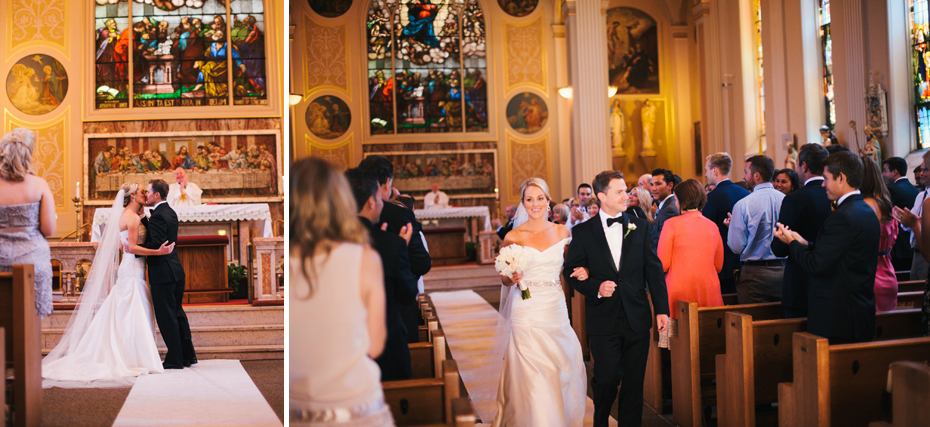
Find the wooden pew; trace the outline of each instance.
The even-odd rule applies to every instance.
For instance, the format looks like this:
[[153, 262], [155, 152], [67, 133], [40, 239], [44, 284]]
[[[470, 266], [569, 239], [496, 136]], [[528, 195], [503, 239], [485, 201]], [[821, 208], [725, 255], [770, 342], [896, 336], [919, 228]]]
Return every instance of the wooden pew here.
[[724, 305], [738, 305], [738, 294], [722, 294], [722, 297]]
[[[5, 371], [8, 365], [12, 365], [14, 374], [11, 410], [14, 427], [36, 427], [41, 423], [42, 413], [42, 378], [41, 373], [40, 316], [35, 313], [34, 265], [13, 265], [13, 273], [0, 273], [0, 328], [5, 328], [5, 363], [1, 366]], [[6, 386], [2, 391], [6, 396]]]
[[716, 404], [716, 388], [709, 384], [702, 384], [702, 379], [708, 383], [716, 377], [715, 355], [725, 353], [725, 338], [724, 317], [726, 313], [732, 311], [745, 313], [756, 319], [779, 319], [784, 317], [784, 307], [779, 303], [748, 304], [744, 305], [700, 308], [694, 302], [678, 301], [678, 336], [670, 339], [673, 410], [673, 416], [676, 423], [685, 427], [700, 427], [702, 423], [704, 406]]
[[915, 280], [913, 281], [908, 280], [904, 281], [898, 281], [898, 293], [917, 292], [923, 292], [925, 288], [925, 281]]
[[433, 315], [426, 319], [424, 325], [419, 325], [418, 328], [419, 342], [432, 342], [432, 337], [431, 332], [434, 330], [439, 329], [438, 319]]
[[[396, 425], [403, 426], [438, 424], [453, 424], [453, 400], [459, 398], [460, 385], [459, 374], [456, 362], [452, 360], [444, 360], [438, 378], [431, 378], [381, 382], [387, 404], [390, 406]], [[472, 415], [472, 426], [474, 423], [474, 415]]]
[[897, 281], [900, 283], [900, 282], [909, 280], [910, 276], [910, 272], [909, 270], [907, 271], [896, 271], [895, 273]]
[[441, 378], [442, 374], [442, 364], [446, 359], [446, 343], [444, 335], [440, 329], [435, 329], [432, 335], [432, 342], [421, 342], [408, 344], [410, 352], [412, 379], [433, 378]]
[[922, 307], [924, 291], [919, 291], [917, 292], [898, 292], [898, 298], [897, 309], [899, 310], [911, 308], [920, 308]]
[[[726, 339], [726, 354], [716, 355], [717, 422], [719, 426], [750, 427], [756, 424], [755, 404], [776, 402], [778, 395], [778, 383], [792, 381], [792, 351], [790, 338], [793, 334], [807, 331], [807, 318], [754, 321], [753, 316], [731, 311], [725, 316]], [[921, 336], [920, 310], [912, 309], [879, 313], [876, 317], [876, 340], [888, 340]]]
[[778, 384], [779, 426], [867, 426], [870, 420], [888, 420], [881, 406], [881, 393], [886, 387], [889, 367], [892, 362], [914, 360], [924, 361], [930, 359], [930, 337], [852, 344], [830, 345], [826, 338], [803, 332], [792, 336], [793, 382]]
[[921, 363], [909, 362], [893, 362], [890, 368], [892, 379], [892, 423], [882, 421], [870, 423], [868, 427], [893, 427], [930, 426], [930, 367]]

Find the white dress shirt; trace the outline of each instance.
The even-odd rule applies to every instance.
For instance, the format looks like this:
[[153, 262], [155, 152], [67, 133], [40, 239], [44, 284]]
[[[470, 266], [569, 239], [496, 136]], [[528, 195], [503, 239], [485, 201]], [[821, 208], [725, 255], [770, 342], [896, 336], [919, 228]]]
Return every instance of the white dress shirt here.
[[[445, 208], [449, 208], [449, 198], [447, 194], [441, 191], [436, 192], [431, 192], [426, 194], [424, 198], [424, 209]], [[438, 203], [436, 198], [438, 194], [439, 198]]]
[[804, 186], [805, 186], [809, 183], [816, 180], [823, 181], [824, 181], [824, 178], [821, 176], [812, 176], [814, 177], [809, 178], [804, 182]]
[[862, 193], [858, 190], [854, 190], [847, 193], [840, 197], [837, 201], [837, 207], [838, 207], [849, 197], [853, 195], [857, 195]]
[[[928, 190], [924, 190], [919, 193], [919, 197], [915, 198], [915, 204], [911, 210], [912, 213], [919, 218], [921, 217], [922, 213], [922, 205], [924, 201], [928, 195]], [[918, 248], [916, 236], [911, 229], [902, 225], [901, 228], [906, 231], [910, 231], [910, 243], [911, 247], [915, 249]]]
[[[619, 270], [619, 265], [622, 252], [623, 232], [622, 223], [615, 223], [608, 227], [607, 224], [607, 219], [613, 218], [601, 210], [598, 215], [604, 229], [609, 248], [615, 264], [615, 267]], [[619, 213], [616, 218], [621, 218], [623, 214]]]
[[656, 209], [656, 213], [660, 211], [662, 211], [661, 210], [666, 202], [672, 195], [673, 194], [669, 194], [668, 196], [659, 203]]
[[166, 200], [170, 206], [197, 206], [201, 205], [201, 200], [202, 190], [197, 185], [192, 182], [188, 182], [186, 189], [181, 191], [179, 183], [170, 183], [168, 195]]

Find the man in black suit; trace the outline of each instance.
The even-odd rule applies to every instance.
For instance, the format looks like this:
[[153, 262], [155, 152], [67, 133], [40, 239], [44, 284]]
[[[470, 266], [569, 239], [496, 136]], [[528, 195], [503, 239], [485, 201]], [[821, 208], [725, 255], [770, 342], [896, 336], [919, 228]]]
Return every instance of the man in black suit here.
[[824, 162], [824, 186], [829, 199], [837, 201], [837, 207], [827, 218], [815, 241], [810, 242], [799, 234], [780, 223], [776, 225], [775, 237], [789, 246], [790, 255], [805, 272], [810, 275], [808, 309], [808, 332], [827, 338], [831, 344], [838, 344], [870, 341], [875, 333], [875, 301], [873, 289], [877, 266], [880, 233], [880, 226], [875, 213], [864, 200], [858, 189], [862, 183], [864, 168], [860, 158], [849, 152], [838, 152], [827, 157]]
[[[409, 239], [407, 248], [410, 270], [414, 276], [414, 283], [431, 270], [431, 257], [421, 238], [422, 226], [417, 220], [413, 211], [391, 203], [385, 203], [377, 226], [387, 225], [387, 231], [396, 234], [402, 233], [406, 227], [410, 227], [414, 238]], [[394, 171], [393, 164], [385, 157], [375, 155], [366, 157], [359, 165], [359, 169], [376, 179], [381, 189], [383, 201], [390, 201], [394, 193], [393, 183]], [[409, 343], [418, 343], [418, 335], [417, 331], [421, 317], [415, 294], [409, 301], [405, 299], [398, 301], [401, 305], [400, 311], [408, 330], [413, 331], [407, 337]]]
[[[714, 222], [717, 226], [723, 242], [727, 242], [728, 228], [724, 223], [737, 201], [749, 195], [749, 191], [734, 184], [730, 179], [730, 172], [732, 168], [732, 159], [727, 153], [723, 152], [707, 156], [705, 163], [705, 176], [710, 184], [714, 184], [716, 188], [707, 195], [707, 202], [702, 211], [702, 215]], [[737, 293], [735, 277], [735, 272], [741, 268], [741, 263], [739, 255], [732, 252], [727, 245], [724, 245], [724, 259], [723, 266], [718, 275], [722, 294], [732, 294]]]
[[[168, 350], [163, 365], [165, 369], [181, 369], [197, 363], [188, 319], [182, 307], [185, 283], [185, 273], [175, 249], [170, 254], [161, 256], [147, 256], [146, 261], [154, 311], [157, 325]], [[150, 249], [158, 249], [164, 242], [176, 242], [179, 222], [176, 213], [166, 202], [169, 185], [163, 180], [157, 179], [149, 182], [146, 192], [146, 204], [153, 207], [150, 218], [144, 224], [147, 230], [145, 242], [139, 246]]]
[[[799, 189], [783, 198], [778, 221], [797, 233], [810, 243], [814, 241], [832, 210], [832, 204], [823, 185], [824, 180], [823, 176], [824, 162], [828, 155], [827, 150], [820, 145], [811, 143], [802, 146], [798, 154], [797, 169], [799, 177], [805, 184]], [[800, 266], [797, 260], [789, 256], [789, 246], [778, 239], [772, 239], [772, 252], [779, 257], [788, 256], [783, 277], [782, 298], [786, 318], [796, 318], [807, 317], [809, 276]]]
[[658, 205], [656, 209], [653, 233], [653, 250], [657, 248], [659, 238], [665, 222], [668, 219], [680, 215], [678, 204], [673, 191], [674, 186], [676, 182], [676, 177], [671, 171], [664, 169], [657, 169], [652, 172], [651, 190], [650, 191], [654, 200]]
[[507, 223], [502, 226], [499, 219], [492, 220], [492, 226], [496, 228], [496, 233], [501, 240], [505, 239], [506, 234], [510, 232], [513, 228], [513, 220], [517, 209], [515, 205], [508, 205], [506, 209], [507, 219]]
[[652, 311], [647, 299], [647, 286], [651, 294], [659, 332], [664, 331], [668, 323], [669, 306], [663, 268], [652, 244], [651, 226], [647, 220], [624, 214], [628, 197], [622, 173], [615, 171], [604, 171], [595, 178], [593, 188], [602, 207], [597, 216], [573, 227], [573, 239], [567, 252], [564, 271], [573, 271], [579, 267], [586, 268], [586, 273], [574, 273], [566, 279], [569, 284], [585, 296], [587, 333], [594, 362], [594, 377], [591, 383], [595, 405], [594, 426], [607, 427], [610, 411], [619, 391], [619, 405], [618, 422], [619, 426], [639, 426], [642, 422], [643, 388], [649, 344]]
[[[916, 198], [920, 192], [907, 178], [907, 163], [903, 158], [893, 157], [883, 161], [883, 177], [890, 194], [892, 204], [896, 207], [903, 209], [909, 209], [914, 206]], [[908, 271], [912, 263], [914, 252], [910, 244], [910, 234], [901, 230], [898, 235], [891, 251], [892, 263], [896, 271]]]
[[407, 335], [411, 333], [416, 334], [417, 330], [410, 331], [401, 317], [401, 301], [417, 298], [417, 282], [411, 272], [406, 249], [407, 240], [411, 240], [412, 229], [408, 226], [401, 235], [384, 231], [376, 226], [385, 207], [391, 204], [383, 201], [380, 187], [375, 179], [359, 169], [351, 169], [345, 172], [359, 209], [359, 219], [368, 230], [372, 246], [380, 255], [383, 269], [386, 300], [386, 315], [387, 337], [383, 352], [376, 360], [381, 370], [381, 381], [409, 379], [411, 375], [411, 366]]

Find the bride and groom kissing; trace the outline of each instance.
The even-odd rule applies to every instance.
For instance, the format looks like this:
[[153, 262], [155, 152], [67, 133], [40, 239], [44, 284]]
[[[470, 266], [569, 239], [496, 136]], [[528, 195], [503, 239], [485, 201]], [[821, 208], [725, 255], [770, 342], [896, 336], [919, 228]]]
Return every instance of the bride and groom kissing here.
[[[496, 407], [478, 415], [493, 422], [493, 426], [517, 426], [540, 425], [583, 426], [587, 388], [581, 345], [570, 324], [559, 278], [563, 271], [566, 282], [585, 297], [587, 331], [593, 363], [594, 426], [607, 426], [612, 406], [619, 395], [618, 426], [639, 426], [642, 422], [644, 377], [649, 349], [652, 312], [646, 292], [651, 294], [658, 331], [667, 329], [669, 309], [663, 267], [652, 245], [652, 230], [648, 221], [624, 214], [628, 197], [622, 172], [606, 171], [597, 175], [593, 183], [593, 190], [601, 205], [597, 216], [574, 227], [570, 234], [566, 227], [547, 221], [550, 197], [547, 184], [539, 178], [531, 178], [521, 185], [521, 203], [514, 221], [515, 227], [505, 238], [502, 246], [520, 245], [531, 259], [524, 272], [502, 277], [503, 284], [498, 327], [489, 355], [490, 361], [503, 359], [503, 367], [496, 392]], [[528, 299], [521, 298], [516, 282], [533, 289]]]
[[[181, 306], [184, 291], [185, 273], [175, 249], [178, 230], [178, 216], [166, 202], [168, 184], [162, 180], [151, 180], [147, 187], [131, 182], [123, 184], [114, 201], [88, 277], [61, 341], [43, 361], [42, 375], [46, 380], [46, 386], [53, 385], [65, 387], [102, 387], [130, 384], [133, 377], [153, 373], [163, 373], [165, 369], [181, 369], [197, 363], [188, 320]], [[156, 343], [153, 316], [168, 350], [164, 363], [160, 359]], [[152, 206], [150, 217], [145, 218], [143, 206]], [[124, 252], [121, 262], [118, 254], [122, 248]], [[149, 283], [144, 279], [147, 265]]]

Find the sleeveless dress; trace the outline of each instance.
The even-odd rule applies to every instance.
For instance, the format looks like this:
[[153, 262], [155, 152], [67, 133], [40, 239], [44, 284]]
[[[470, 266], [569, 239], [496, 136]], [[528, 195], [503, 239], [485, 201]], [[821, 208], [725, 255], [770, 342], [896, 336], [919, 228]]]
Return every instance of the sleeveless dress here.
[[[94, 381], [128, 383], [128, 378], [146, 374], [164, 372], [155, 339], [154, 318], [150, 287], [145, 280], [145, 257], [124, 253], [118, 268], [117, 277], [113, 286], [73, 352], [48, 363], [43, 362], [42, 376], [48, 380], [89, 382]], [[128, 242], [128, 229], [119, 233], [121, 247]], [[145, 228], [140, 224], [137, 243], [145, 242]]]
[[[12, 272], [12, 266], [18, 264], [33, 264], [34, 268], [36, 313], [43, 318], [51, 314], [53, 309], [52, 292], [52, 268], [50, 256], [50, 249], [46, 239], [39, 230], [39, 220], [40, 202], [0, 206], [0, 272]], [[2, 230], [11, 227], [24, 229], [24, 231], [7, 232]]]
[[572, 238], [566, 238], [542, 251], [527, 247], [523, 247], [531, 257], [530, 265], [524, 272], [523, 283], [529, 287], [531, 297], [523, 301], [518, 286], [513, 286], [514, 290], [511, 320], [511, 336], [504, 354], [503, 368], [499, 384], [497, 401], [498, 411], [492, 426], [582, 426], [585, 414], [587, 379], [580, 342], [570, 324], [560, 277], [562, 271], [564, 248]]
[[892, 220], [881, 226], [881, 231], [879, 253], [877, 268], [874, 286], [874, 292], [876, 304], [876, 311], [881, 312], [895, 310], [897, 306], [897, 301], [898, 285], [890, 253], [899, 231], [898, 223], [896, 220]]

